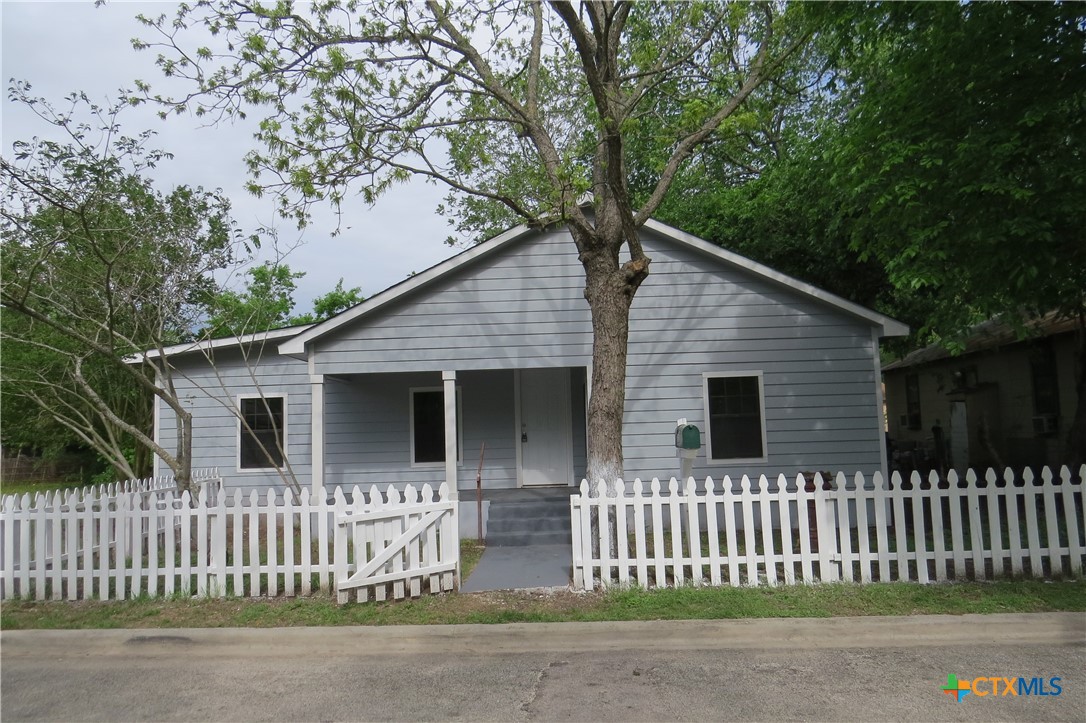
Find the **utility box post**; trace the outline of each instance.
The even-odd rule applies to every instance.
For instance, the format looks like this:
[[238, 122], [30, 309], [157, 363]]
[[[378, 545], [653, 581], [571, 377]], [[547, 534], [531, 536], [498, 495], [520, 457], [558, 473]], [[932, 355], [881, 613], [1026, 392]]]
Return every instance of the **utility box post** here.
[[680, 479], [684, 482], [692, 476], [693, 461], [696, 457], [701, 445], [700, 430], [695, 425], [689, 424], [684, 417], [676, 421], [675, 444], [680, 462]]

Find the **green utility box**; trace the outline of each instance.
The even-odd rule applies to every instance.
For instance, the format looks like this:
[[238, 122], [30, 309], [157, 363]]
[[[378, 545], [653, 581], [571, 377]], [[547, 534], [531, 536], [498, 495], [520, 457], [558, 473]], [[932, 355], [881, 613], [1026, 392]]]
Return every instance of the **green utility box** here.
[[676, 427], [675, 438], [675, 445], [677, 449], [694, 450], [698, 450], [701, 446], [701, 437], [699, 428], [691, 424], [681, 424]]

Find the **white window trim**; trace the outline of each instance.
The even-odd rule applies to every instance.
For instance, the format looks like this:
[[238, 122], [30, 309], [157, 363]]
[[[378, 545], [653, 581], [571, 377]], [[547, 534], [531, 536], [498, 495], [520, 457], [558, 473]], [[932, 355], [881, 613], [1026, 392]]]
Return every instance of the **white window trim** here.
[[288, 395], [284, 393], [269, 394], [253, 393], [245, 393], [236, 395], [236, 434], [235, 438], [236, 446], [236, 469], [239, 474], [274, 472], [279, 472], [280, 468], [272, 466], [266, 467], [241, 467], [241, 436], [244, 430], [242, 414], [242, 400], [249, 399], [264, 399], [281, 398], [283, 402], [283, 424], [282, 424], [284, 468], [288, 459], [289, 441], [289, 412]]
[[[705, 436], [706, 462], [710, 465], [730, 465], [756, 463], [763, 463], [768, 462], [767, 427], [763, 371], [729, 371], [727, 372], [703, 372], [702, 390], [705, 427]], [[763, 455], [761, 457], [727, 458], [720, 459], [712, 457], [711, 432], [711, 419], [709, 406], [708, 381], [712, 378], [726, 378], [728, 377], [756, 377], [758, 385], [761, 427], [761, 438]]]
[[[409, 413], [409, 427], [408, 431], [409, 441], [409, 463], [411, 468], [422, 469], [444, 469], [446, 462], [444, 461], [415, 463], [414, 407], [414, 395], [418, 392], [438, 392], [444, 394], [444, 386], [431, 386], [427, 387], [409, 387], [408, 409]], [[456, 385], [457, 419], [457, 443], [458, 455], [457, 466], [464, 459], [463, 442], [463, 427], [462, 390], [460, 385]]]

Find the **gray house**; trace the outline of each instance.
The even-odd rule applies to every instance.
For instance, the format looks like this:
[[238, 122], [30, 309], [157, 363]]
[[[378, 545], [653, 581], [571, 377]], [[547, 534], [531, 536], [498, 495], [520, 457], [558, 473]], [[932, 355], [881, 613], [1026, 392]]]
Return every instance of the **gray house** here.
[[[246, 489], [280, 484], [284, 469], [306, 487], [438, 483], [447, 480], [461, 489], [474, 489], [481, 445], [486, 446], [482, 485], [487, 491], [574, 485], [586, 472], [586, 408], [591, 364], [591, 327], [581, 265], [567, 230], [518, 227], [445, 261], [320, 324], [166, 350], [179, 375], [177, 384], [194, 415], [194, 466], [218, 466], [229, 484]], [[675, 421], [682, 417], [701, 428], [703, 445], [692, 467], [695, 477], [825, 470], [869, 473], [886, 467], [878, 338], [906, 334], [904, 325], [665, 225], [649, 221], [642, 237], [653, 268], [632, 306], [623, 443], [627, 479], [674, 476], [679, 468], [674, 442]], [[161, 443], [172, 446], [174, 430], [163, 406], [156, 432]]]

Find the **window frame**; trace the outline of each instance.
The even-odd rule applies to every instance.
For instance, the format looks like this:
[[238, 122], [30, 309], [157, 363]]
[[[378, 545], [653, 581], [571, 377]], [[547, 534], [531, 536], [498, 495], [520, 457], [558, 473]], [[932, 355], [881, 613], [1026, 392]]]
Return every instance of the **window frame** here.
[[[236, 445], [236, 466], [238, 474], [266, 472], [277, 472], [287, 468], [289, 457], [289, 402], [287, 393], [242, 393], [236, 395], [236, 425], [237, 431], [235, 439]], [[242, 406], [243, 400], [260, 399], [277, 399], [282, 399], [283, 409], [283, 417], [281, 426], [283, 461], [282, 466], [242, 467], [241, 459], [242, 453], [242, 435], [247, 432], [243, 420], [244, 412]]]
[[[710, 465], [729, 465], [755, 463], [767, 463], [769, 455], [768, 450], [764, 379], [764, 373], [760, 370], [744, 371], [704, 372], [702, 376], [702, 389], [705, 432], [706, 462]], [[757, 380], [762, 456], [756, 457], [713, 458], [711, 419], [711, 414], [708, 388], [710, 379], [742, 377], [754, 378]]]
[[[444, 386], [427, 386], [425, 387], [410, 387], [408, 397], [409, 426], [408, 430], [409, 446], [409, 464], [412, 469], [427, 469], [444, 468], [446, 463], [445, 459], [433, 462], [415, 462], [415, 411], [414, 397], [416, 393], [431, 393], [436, 392], [441, 393], [444, 402]], [[462, 393], [460, 385], [456, 385], [457, 421], [457, 464], [459, 465], [464, 456], [463, 449], [463, 426]]]

